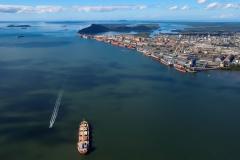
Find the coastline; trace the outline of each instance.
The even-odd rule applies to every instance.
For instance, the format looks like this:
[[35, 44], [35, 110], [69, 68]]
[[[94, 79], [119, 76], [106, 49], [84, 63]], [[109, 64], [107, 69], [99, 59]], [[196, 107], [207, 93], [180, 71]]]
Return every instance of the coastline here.
[[[198, 40], [199, 39], [198, 35], [194, 35], [191, 33], [188, 34], [186, 32], [185, 35], [177, 34], [161, 34], [153, 38], [148, 37], [144, 37], [137, 35], [128, 34], [116, 35], [94, 35], [80, 34], [80, 37], [86, 39], [94, 39], [94, 40], [110, 44], [114, 46], [122, 47], [135, 50], [144, 55], [153, 59], [166, 66], [175, 68], [177, 71], [185, 73], [195, 73], [203, 71], [214, 70], [235, 70], [236, 66], [240, 71], [240, 53], [238, 52], [234, 54], [223, 54], [215, 55], [214, 60], [213, 60], [208, 57], [203, 57], [199, 58], [197, 54], [191, 53], [191, 51], [186, 52], [183, 48], [181, 45], [182, 41], [185, 42], [182, 44], [186, 46], [186, 41], [183, 40], [182, 36], [189, 37], [193, 37]], [[171, 42], [170, 51], [165, 51], [165, 53], [161, 52], [161, 49], [166, 49], [167, 43], [162, 44], [166, 39]], [[215, 34], [211, 36], [218, 40], [222, 38], [221, 36]], [[206, 33], [207, 37], [208, 37], [207, 42], [209, 41], [210, 35]], [[239, 43], [240, 36], [238, 34], [238, 39], [237, 43]], [[234, 36], [236, 35], [230, 34], [227, 36]], [[198, 43], [196, 45], [202, 45], [204, 44]], [[203, 39], [207, 39], [204, 36]], [[161, 48], [158, 50], [155, 48]], [[238, 48], [234, 48], [235, 51]], [[227, 52], [233, 52], [230, 50]], [[165, 40], [158, 40], [163, 39]], [[225, 49], [224, 47], [221, 48]], [[213, 52], [210, 47], [211, 51]]]

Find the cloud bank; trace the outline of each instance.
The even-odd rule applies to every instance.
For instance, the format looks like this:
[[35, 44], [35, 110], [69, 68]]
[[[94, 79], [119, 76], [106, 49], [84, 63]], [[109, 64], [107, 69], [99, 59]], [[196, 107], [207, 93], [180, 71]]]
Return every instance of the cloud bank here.
[[181, 6], [173, 5], [175, 6], [172, 6], [168, 9], [172, 11], [176, 10], [180, 10], [185, 11], [191, 9], [191, 7], [187, 5]]
[[50, 6], [44, 5], [34, 6], [18, 5], [1, 5], [0, 3], [0, 13], [39, 13], [37, 14], [46, 13], [55, 13], [59, 12], [63, 10], [63, 7], [59, 6]]
[[[146, 5], [142, 4], [130, 5], [88, 5], [90, 6], [84, 5], [69, 6], [47, 5], [14, 5], [0, 4], [0, 13], [11, 14], [48, 14], [62, 12], [69, 12], [72, 14], [78, 14], [75, 12], [83, 12], [87, 13], [94, 12], [104, 12], [123, 11], [121, 12], [134, 10], [155, 9], [164, 8], [165, 12], [167, 10], [174, 12], [175, 11], [180, 11], [182, 12], [191, 10], [193, 13], [198, 10], [207, 11], [216, 10], [220, 11], [221, 10], [227, 10], [222, 13], [221, 18], [234, 17], [238, 13], [234, 13], [240, 9], [240, 3], [238, 2], [223, 2], [211, 0], [195, 0], [195, 3], [199, 5], [197, 6], [191, 5], [190, 3], [182, 4], [180, 5], [176, 3], [174, 5], [166, 7], [158, 5], [149, 5], [151, 4]], [[224, 13], [228, 11], [231, 13]]]
[[37, 14], [46, 13], [55, 13], [60, 12], [64, 10], [71, 10], [81, 12], [106, 12], [120, 10], [142, 10], [147, 8], [147, 6], [145, 5], [122, 5], [104, 6], [74, 6], [67, 8], [66, 8], [59, 6], [52, 6], [42, 5], [36, 6], [18, 5], [1, 5], [0, 3], [0, 13], [39, 13]]
[[120, 10], [142, 10], [147, 8], [147, 6], [145, 5], [118, 5], [114, 6], [73, 6], [73, 9], [79, 12], [106, 12]]
[[228, 3], [224, 4], [216, 2], [214, 2], [209, 4], [208, 4], [206, 8], [206, 9], [210, 10], [215, 9], [240, 9], [240, 3]]

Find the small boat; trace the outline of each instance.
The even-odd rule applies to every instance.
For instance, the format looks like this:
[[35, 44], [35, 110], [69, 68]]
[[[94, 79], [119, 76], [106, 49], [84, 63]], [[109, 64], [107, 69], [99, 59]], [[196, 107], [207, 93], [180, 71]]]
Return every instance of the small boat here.
[[82, 121], [80, 124], [79, 130], [79, 134], [78, 139], [77, 148], [80, 154], [82, 155], [86, 155], [88, 153], [90, 146], [89, 125], [87, 121]]

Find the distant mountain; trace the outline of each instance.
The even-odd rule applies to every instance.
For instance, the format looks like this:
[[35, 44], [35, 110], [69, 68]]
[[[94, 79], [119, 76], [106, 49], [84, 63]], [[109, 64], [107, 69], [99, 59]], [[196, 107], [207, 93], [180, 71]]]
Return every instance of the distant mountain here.
[[109, 32], [110, 30], [110, 29], [102, 25], [92, 24], [91, 26], [83, 29], [78, 32], [80, 34], [96, 34], [100, 33]]
[[92, 25], [79, 31], [78, 33], [81, 34], [95, 34], [107, 32], [113, 31], [114, 32], [149, 32], [159, 28], [159, 25], [153, 24], [145, 24], [130, 26], [123, 24], [92, 24]]

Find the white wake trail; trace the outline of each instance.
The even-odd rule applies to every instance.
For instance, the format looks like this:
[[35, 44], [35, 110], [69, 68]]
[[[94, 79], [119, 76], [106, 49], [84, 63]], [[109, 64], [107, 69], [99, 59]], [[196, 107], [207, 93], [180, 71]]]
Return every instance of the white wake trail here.
[[61, 104], [62, 97], [64, 92], [62, 89], [58, 94], [57, 100], [56, 100], [52, 115], [50, 121], [49, 129], [50, 128], [52, 128], [54, 124], [58, 114], [59, 108]]

